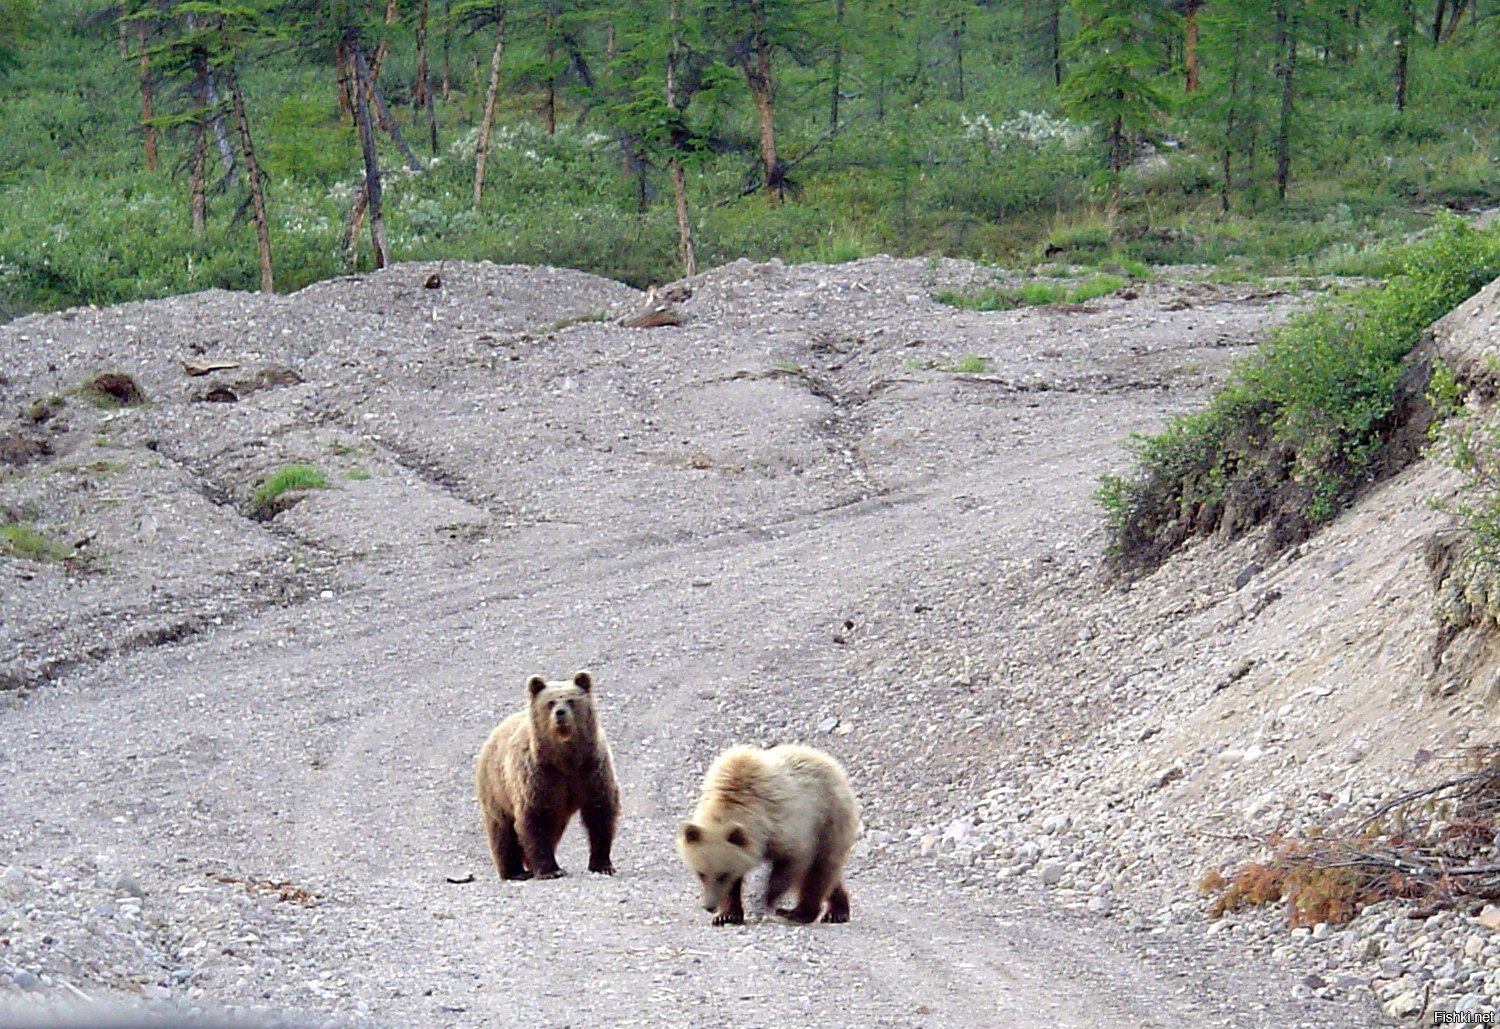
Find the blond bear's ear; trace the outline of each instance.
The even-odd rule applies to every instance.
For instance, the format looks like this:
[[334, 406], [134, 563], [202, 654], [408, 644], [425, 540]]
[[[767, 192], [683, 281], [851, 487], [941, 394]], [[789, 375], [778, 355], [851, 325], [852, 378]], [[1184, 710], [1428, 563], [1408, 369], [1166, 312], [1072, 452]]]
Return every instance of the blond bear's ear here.
[[575, 672], [572, 678], [573, 685], [586, 692], [591, 690], [593, 683], [591, 675], [587, 670], [580, 670]]
[[702, 830], [699, 826], [687, 821], [682, 821], [679, 826], [679, 836], [685, 843], [694, 844], [701, 842], [702, 838]]
[[749, 848], [749, 838], [743, 827], [736, 825], [729, 830], [725, 838], [729, 844], [742, 848]]
[[531, 698], [537, 696], [542, 690], [546, 688], [546, 681], [539, 675], [530, 676], [525, 684]]

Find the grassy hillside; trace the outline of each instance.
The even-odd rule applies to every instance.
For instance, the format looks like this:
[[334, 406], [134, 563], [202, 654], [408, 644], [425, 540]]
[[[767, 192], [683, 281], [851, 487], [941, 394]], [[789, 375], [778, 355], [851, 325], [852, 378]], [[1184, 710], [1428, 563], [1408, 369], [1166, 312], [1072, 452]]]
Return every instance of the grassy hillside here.
[[[1391, 266], [1379, 245], [1422, 228], [1440, 206], [1489, 207], [1500, 197], [1499, 16], [1488, 10], [1443, 45], [1413, 44], [1407, 109], [1398, 113], [1391, 97], [1389, 50], [1372, 38], [1336, 60], [1308, 45], [1293, 131], [1293, 179], [1284, 203], [1269, 188], [1270, 138], [1251, 140], [1227, 214], [1220, 207], [1215, 94], [1182, 95], [1178, 65], [1164, 61], [1159, 75], [1172, 100], [1167, 114], [1132, 141], [1133, 162], [1115, 182], [1104, 180], [1101, 128], [1065, 116], [1048, 68], [1038, 68], [1021, 15], [974, 6], [964, 58], [941, 38], [910, 27], [848, 51], [842, 65], [842, 131], [829, 138], [828, 49], [778, 49], [777, 122], [794, 192], [778, 207], [752, 192], [757, 130], [747, 90], [731, 64], [690, 115], [703, 143], [687, 172], [701, 267], [740, 257], [843, 260], [875, 252], [958, 255], [1005, 263], [1205, 263], [1228, 275], [1278, 271], [1383, 272]], [[255, 249], [239, 183], [210, 197], [207, 232], [195, 239], [188, 220], [187, 127], [162, 128], [161, 169], [143, 170], [139, 64], [123, 59], [112, 13], [74, 0], [42, 0], [38, 24], [22, 38], [13, 68], [0, 73], [0, 315], [85, 301], [111, 302], [216, 286], [255, 288]], [[623, 171], [610, 82], [588, 89], [569, 66], [554, 72], [562, 107], [555, 135], [544, 131], [538, 114], [541, 31], [523, 20], [513, 27], [487, 198], [477, 210], [470, 203], [473, 151], [492, 36], [447, 29], [434, 4], [434, 65], [447, 35], [453, 88], [436, 106], [441, 142], [436, 158], [426, 151], [423, 119], [410, 107], [414, 62], [411, 32], [397, 24], [381, 82], [397, 118], [430, 167], [406, 174], [394, 149], [382, 142], [392, 258], [477, 258], [570, 265], [641, 285], [676, 277], [676, 232], [668, 180], [659, 160], [648, 170], [643, 214], [634, 177]], [[348, 269], [338, 243], [362, 172], [357, 137], [338, 105], [332, 65], [292, 39], [267, 39], [246, 49], [242, 75], [251, 125], [265, 168], [277, 287], [288, 290]], [[178, 87], [158, 81], [156, 103], [161, 119], [190, 106]], [[602, 66], [603, 7], [578, 29]], [[1257, 122], [1272, 126], [1274, 91], [1262, 84]], [[654, 90], [646, 69], [636, 85]]]

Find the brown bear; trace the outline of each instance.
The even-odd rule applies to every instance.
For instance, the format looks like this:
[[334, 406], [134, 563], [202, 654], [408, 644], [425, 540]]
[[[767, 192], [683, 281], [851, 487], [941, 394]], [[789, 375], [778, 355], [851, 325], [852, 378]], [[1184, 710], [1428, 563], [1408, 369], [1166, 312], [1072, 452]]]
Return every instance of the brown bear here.
[[577, 671], [570, 680], [549, 682], [537, 675], [527, 679], [528, 707], [508, 717], [490, 733], [476, 761], [476, 782], [479, 807], [495, 865], [502, 879], [553, 879], [565, 874], [556, 861], [555, 849], [572, 815], [579, 812], [590, 842], [589, 871], [614, 875], [611, 854], [621, 804], [610, 748], [598, 720], [592, 697], [593, 680], [587, 671]]
[[[701, 882], [703, 908], [716, 914], [712, 925], [743, 924], [742, 885], [746, 873], [766, 861], [771, 864], [764, 903], [782, 917], [800, 923], [849, 921], [850, 904], [842, 879], [845, 861], [860, 827], [859, 808], [842, 768], [832, 757], [814, 748], [785, 744], [765, 751], [738, 746], [721, 754], [706, 772], [702, 795], [692, 818], [679, 824], [678, 854]], [[795, 886], [799, 900], [793, 908], [774, 908], [778, 898]]]

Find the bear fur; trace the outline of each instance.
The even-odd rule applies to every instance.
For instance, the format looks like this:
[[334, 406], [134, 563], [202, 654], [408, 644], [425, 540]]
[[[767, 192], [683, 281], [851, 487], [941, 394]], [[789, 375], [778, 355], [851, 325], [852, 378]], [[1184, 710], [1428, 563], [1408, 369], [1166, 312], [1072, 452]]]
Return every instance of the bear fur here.
[[[740, 746], [722, 753], [706, 772], [702, 795], [692, 818], [678, 825], [678, 854], [700, 880], [704, 910], [716, 913], [712, 925], [743, 924], [742, 886], [745, 875], [765, 861], [771, 864], [765, 895], [765, 907], [794, 922], [848, 922], [850, 906], [843, 880], [844, 864], [860, 828], [859, 807], [841, 766], [826, 753], [803, 745], [782, 745], [764, 751]], [[795, 886], [799, 902], [791, 908], [775, 908], [780, 897]]]
[[592, 696], [593, 680], [587, 671], [578, 671], [568, 680], [550, 682], [536, 675], [526, 680], [527, 708], [508, 717], [490, 733], [476, 760], [477, 799], [494, 861], [502, 880], [553, 879], [565, 874], [556, 861], [555, 849], [571, 817], [579, 812], [590, 841], [589, 871], [613, 875], [611, 851], [619, 817], [620, 799], [610, 748], [598, 719]]

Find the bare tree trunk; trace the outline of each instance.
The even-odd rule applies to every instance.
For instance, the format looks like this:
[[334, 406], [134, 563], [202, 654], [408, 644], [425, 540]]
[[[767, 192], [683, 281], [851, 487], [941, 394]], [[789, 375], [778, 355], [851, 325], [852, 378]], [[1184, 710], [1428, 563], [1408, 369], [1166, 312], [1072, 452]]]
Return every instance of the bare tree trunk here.
[[158, 171], [159, 163], [156, 129], [154, 125], [154, 80], [148, 54], [148, 28], [145, 21], [137, 21], [138, 54], [141, 90], [141, 119], [144, 129], [145, 153], [147, 171]]
[[1189, 94], [1197, 92], [1199, 88], [1199, 33], [1198, 14], [1205, 0], [1187, 0], [1184, 12], [1184, 42], [1185, 92]]
[[1431, 29], [1431, 37], [1433, 45], [1438, 45], [1441, 41], [1447, 10], [1447, 0], [1438, 0]]
[[443, 55], [441, 85], [443, 98], [446, 102], [450, 98], [451, 90], [451, 62], [452, 24], [452, 0], [444, 0], [444, 27], [442, 51]]
[[1274, 9], [1278, 55], [1278, 77], [1281, 82], [1281, 96], [1276, 145], [1276, 182], [1278, 199], [1285, 200], [1289, 178], [1290, 162], [1290, 131], [1294, 108], [1294, 80], [1297, 27], [1296, 0], [1275, 0]]
[[195, 237], [203, 237], [206, 227], [206, 172], [208, 137], [208, 113], [207, 60], [203, 55], [194, 58], [195, 80], [194, 93], [198, 111], [194, 119], [193, 144], [190, 167], [191, 220], [192, 232]]
[[1047, 11], [1047, 34], [1049, 58], [1052, 69], [1054, 86], [1061, 87], [1063, 78], [1060, 31], [1062, 0], [1049, 0]]
[[420, 0], [417, 40], [418, 62], [413, 102], [415, 111], [425, 111], [428, 124], [430, 151], [435, 158], [439, 152], [439, 147], [435, 107], [428, 58], [428, 29], [430, 0]]
[[[366, 100], [374, 107], [377, 121], [380, 127], [389, 134], [407, 161], [409, 168], [414, 172], [419, 172], [423, 169], [419, 160], [406, 142], [402, 133], [385, 103], [373, 78], [366, 76], [364, 82]], [[363, 61], [362, 52], [356, 51], [358, 60]]]
[[476, 162], [473, 197], [475, 207], [480, 206], [485, 180], [485, 170], [494, 122], [497, 96], [505, 44], [505, 13], [502, 8], [496, 23], [496, 42], [492, 53], [486, 97], [476, 148]]
[[364, 192], [368, 205], [370, 221], [370, 232], [375, 269], [385, 268], [389, 260], [383, 222], [382, 191], [374, 131], [367, 96], [374, 94], [374, 85], [359, 42], [350, 40], [349, 50], [354, 72], [355, 108], [365, 170]]
[[131, 58], [128, 39], [128, 31], [126, 21], [123, 16], [117, 21], [118, 31], [118, 38], [120, 58], [123, 63], [128, 63]]
[[340, 247], [351, 270], [357, 266], [357, 245], [365, 214], [368, 207], [368, 195], [363, 184], [360, 185], [346, 220], [346, 224]]
[[[1108, 133], [1110, 156], [1110, 169], [1112, 177], [1115, 181], [1113, 189], [1118, 189], [1118, 177], [1124, 166], [1124, 143], [1123, 120], [1121, 116], [1117, 116], [1110, 121]], [[1121, 93], [1117, 90], [1116, 99], [1121, 99]]]
[[1225, 121], [1225, 133], [1222, 151], [1222, 170], [1220, 197], [1221, 211], [1226, 214], [1230, 211], [1230, 199], [1233, 182], [1232, 169], [1232, 155], [1238, 132], [1239, 118], [1241, 55], [1237, 46], [1232, 48], [1229, 71], [1228, 98]]
[[685, 176], [680, 152], [685, 144], [685, 130], [682, 123], [680, 99], [677, 92], [677, 62], [681, 43], [679, 34], [680, 16], [680, 0], [670, 0], [669, 16], [671, 39], [667, 56], [665, 89], [667, 105], [673, 117], [673, 122], [669, 168], [672, 180], [679, 236], [679, 255], [685, 278], [696, 274], [696, 258], [687, 203]]
[[210, 123], [226, 181], [232, 184], [236, 175], [234, 149], [221, 113], [221, 104], [211, 66], [205, 74], [206, 93], [210, 115]]
[[781, 197], [781, 172], [776, 151], [774, 113], [774, 87], [769, 42], [766, 37], [766, 17], [763, 0], [749, 0], [748, 5], [752, 21], [752, 26], [741, 62], [757, 110], [765, 191], [769, 202], [774, 205]]
[[957, 94], [955, 99], [962, 103], [965, 99], [964, 52], [964, 38], [966, 30], [966, 20], [960, 16], [958, 23], [952, 33], [955, 54], [956, 72], [956, 86]]
[[[368, 69], [368, 81], [373, 92], [374, 85], [378, 80], [383, 63], [388, 53], [389, 47], [389, 40], [383, 37], [378, 44]], [[396, 24], [399, 12], [398, 0], [388, 0], [384, 21], [386, 26], [392, 26]]]
[[1451, 40], [1453, 36], [1462, 23], [1462, 19], [1468, 0], [1453, 0], [1451, 12], [1448, 22], [1441, 35], [1441, 42], [1445, 43]]
[[544, 61], [547, 67], [545, 89], [542, 110], [545, 129], [549, 136], [554, 135], [556, 130], [556, 76], [552, 67], [555, 58], [554, 25], [555, 12], [550, 2], [547, 8], [544, 50]]
[[353, 100], [350, 82], [351, 76], [349, 71], [350, 65], [346, 42], [342, 38], [336, 43], [335, 54], [335, 66], [340, 114], [353, 115]]
[[417, 113], [421, 112], [426, 103], [428, 90], [428, 69], [427, 36], [430, 0], [420, 0], [418, 11], [418, 19], [416, 31], [416, 45], [417, 63], [413, 93], [413, 111]]
[[1413, 38], [1415, 23], [1415, 7], [1414, 0], [1403, 0], [1400, 11], [1400, 22], [1396, 44], [1397, 52], [1395, 102], [1398, 112], [1404, 111], [1407, 101], [1409, 78], [1409, 52]]
[[829, 131], [835, 135], [839, 130], [840, 101], [844, 42], [843, 33], [846, 11], [846, 0], [836, 0], [835, 11], [835, 29], [834, 50], [832, 58], [829, 122]]
[[225, 70], [226, 85], [230, 93], [232, 107], [241, 142], [247, 181], [250, 193], [258, 247], [262, 292], [273, 292], [272, 262], [269, 239], [268, 220], [261, 178], [252, 142], [242, 94], [232, 67]]

